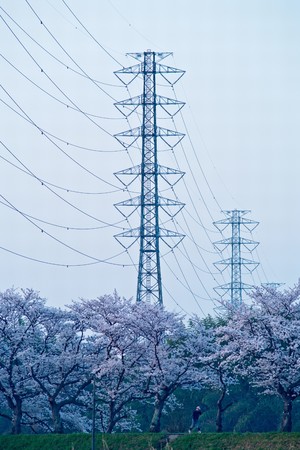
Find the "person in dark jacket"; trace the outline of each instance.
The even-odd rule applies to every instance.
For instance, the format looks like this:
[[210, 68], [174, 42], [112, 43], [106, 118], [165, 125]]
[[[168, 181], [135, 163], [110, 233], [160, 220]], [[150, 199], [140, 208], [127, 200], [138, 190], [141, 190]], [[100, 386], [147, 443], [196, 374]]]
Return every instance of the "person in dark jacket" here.
[[198, 433], [201, 433], [199, 421], [199, 419], [202, 413], [201, 410], [200, 406], [197, 406], [193, 412], [192, 415], [192, 421], [191, 425], [189, 429], [189, 433], [191, 433], [194, 428], [197, 428]]

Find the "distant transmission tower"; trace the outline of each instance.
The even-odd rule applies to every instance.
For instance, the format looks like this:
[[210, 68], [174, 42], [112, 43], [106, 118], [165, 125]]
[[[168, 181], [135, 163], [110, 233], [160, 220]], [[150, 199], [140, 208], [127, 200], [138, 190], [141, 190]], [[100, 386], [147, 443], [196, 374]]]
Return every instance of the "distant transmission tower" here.
[[251, 211], [245, 210], [228, 210], [222, 212], [227, 216], [225, 219], [213, 222], [220, 232], [224, 231], [227, 227], [231, 226], [231, 237], [214, 243], [215, 247], [220, 251], [223, 251], [230, 246], [231, 253], [230, 257], [214, 263], [217, 268], [222, 272], [229, 267], [231, 275], [231, 279], [230, 283], [216, 287], [215, 290], [222, 298], [229, 295], [229, 300], [233, 306], [238, 307], [242, 304], [242, 292], [254, 287], [242, 282], [242, 267], [246, 268], [249, 272], [253, 272], [258, 267], [259, 263], [242, 257], [242, 251], [246, 251], [251, 252], [258, 246], [258, 242], [241, 237], [241, 232], [243, 228], [251, 232], [256, 228], [259, 222], [243, 217]]
[[[143, 93], [135, 97], [115, 103], [115, 106], [127, 117], [140, 106], [142, 107], [142, 125], [114, 135], [125, 148], [129, 148], [140, 137], [142, 141], [141, 158], [141, 164], [115, 173], [118, 179], [127, 187], [135, 178], [140, 177], [140, 183], [141, 195], [116, 204], [117, 209], [121, 211], [121, 207], [132, 207], [140, 212], [140, 227], [130, 229], [115, 236], [118, 241], [126, 248], [120, 239], [125, 238], [132, 238], [139, 241], [139, 258], [137, 292], [137, 302], [146, 301], [159, 304], [163, 303], [162, 285], [160, 259], [160, 239], [172, 248], [176, 246], [182, 240], [184, 236], [176, 232], [160, 227], [159, 218], [159, 210], [163, 209], [170, 217], [174, 217], [183, 207], [183, 203], [159, 196], [159, 179], [162, 178], [171, 186], [177, 183], [185, 173], [178, 170], [163, 166], [158, 164], [158, 142], [162, 142], [172, 149], [182, 140], [184, 134], [157, 126], [157, 108], [161, 107], [171, 119], [184, 106], [183, 102], [157, 95], [156, 90], [157, 86], [156, 79], [158, 74], [171, 85], [175, 84], [183, 75], [185, 71], [157, 63], [173, 53], [158, 53], [148, 50], [143, 53], [129, 53], [128, 55], [138, 60], [139, 64], [116, 71], [116, 76], [126, 85], [135, 79], [138, 75], [142, 75], [143, 83]], [[131, 80], [126, 83], [123, 78], [132, 74]], [[132, 176], [129, 182], [124, 181], [128, 176]]]

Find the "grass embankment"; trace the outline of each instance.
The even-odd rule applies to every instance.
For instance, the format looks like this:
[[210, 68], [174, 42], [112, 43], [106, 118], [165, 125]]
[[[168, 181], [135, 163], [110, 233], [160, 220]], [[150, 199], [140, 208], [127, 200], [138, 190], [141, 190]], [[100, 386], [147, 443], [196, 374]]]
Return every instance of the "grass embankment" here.
[[[44, 435], [36, 435], [0, 436], [0, 450], [91, 450], [91, 435], [87, 434], [72, 434], [60, 435], [46, 434]], [[96, 437], [96, 450], [131, 450], [162, 449], [166, 441], [165, 434], [135, 433], [126, 433], [122, 434], [102, 435], [98, 434]]]
[[240, 434], [234, 433], [201, 433], [203, 434], [186, 435], [178, 437], [178, 438], [169, 444], [172, 450], [300, 450], [300, 433], [244, 433]]
[[[243, 434], [229, 433], [223, 433], [219, 434], [211, 433], [206, 433], [180, 436], [171, 442], [166, 446], [165, 434], [131, 433], [127, 434], [97, 435], [96, 444], [96, 450], [163, 450], [161, 449], [170, 450], [300, 450], [300, 433], [291, 433], [287, 434], [277, 433], [247, 433]], [[8, 436], [0, 436], [0, 450], [91, 450], [91, 436], [86, 434], [56, 435], [30, 435]]]

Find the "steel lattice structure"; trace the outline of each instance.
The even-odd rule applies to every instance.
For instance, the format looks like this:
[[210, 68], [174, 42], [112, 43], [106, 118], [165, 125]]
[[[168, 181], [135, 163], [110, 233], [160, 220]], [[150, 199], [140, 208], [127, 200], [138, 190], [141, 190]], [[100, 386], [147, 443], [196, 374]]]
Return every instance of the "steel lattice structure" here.
[[215, 290], [222, 298], [229, 293], [230, 297], [230, 301], [235, 307], [239, 307], [242, 303], [242, 292], [249, 289], [253, 288], [253, 286], [242, 282], [242, 268], [244, 267], [250, 272], [256, 269], [259, 263], [248, 259], [246, 259], [241, 256], [242, 250], [253, 251], [259, 244], [258, 242], [241, 237], [241, 229], [244, 228], [251, 232], [256, 228], [259, 223], [244, 217], [244, 216], [250, 212], [249, 210], [233, 210], [221, 211], [227, 216], [225, 219], [214, 222], [219, 231], [223, 232], [227, 227], [231, 226], [231, 237], [214, 243], [214, 245], [220, 252], [231, 246], [231, 257], [214, 263], [217, 268], [222, 272], [229, 267], [231, 275], [231, 279], [230, 283], [216, 287]]
[[[161, 107], [171, 118], [185, 106], [183, 102], [168, 98], [157, 94], [157, 74], [172, 85], [176, 83], [184, 73], [184, 71], [158, 63], [172, 53], [158, 53], [147, 50], [146, 52], [128, 54], [140, 62], [136, 65], [116, 71], [116, 76], [125, 84], [128, 84], [141, 74], [143, 79], [143, 93], [135, 97], [115, 103], [115, 105], [126, 117], [139, 107], [142, 107], [142, 125], [138, 127], [114, 135], [122, 145], [128, 148], [141, 137], [142, 143], [142, 152], [141, 164], [115, 173], [118, 179], [127, 187], [135, 178], [140, 177], [140, 187], [141, 195], [116, 204], [117, 209], [122, 212], [122, 207], [129, 206], [139, 210], [140, 216], [140, 227], [131, 229], [114, 236], [125, 247], [123, 238], [132, 238], [139, 241], [139, 257], [137, 291], [137, 301], [148, 301], [154, 303], [162, 304], [163, 300], [160, 257], [160, 241], [162, 240], [171, 247], [177, 246], [184, 236], [176, 232], [160, 227], [159, 220], [159, 212], [161, 208], [173, 218], [185, 205], [179, 201], [159, 196], [159, 179], [162, 178], [171, 186], [177, 183], [185, 173], [178, 170], [163, 166], [158, 164], [158, 143], [160, 139], [171, 148], [175, 147], [183, 138], [184, 134], [157, 126], [157, 108]], [[128, 75], [132, 76], [130, 82], [126, 83], [124, 79]], [[129, 175], [131, 180], [127, 183], [123, 181]]]

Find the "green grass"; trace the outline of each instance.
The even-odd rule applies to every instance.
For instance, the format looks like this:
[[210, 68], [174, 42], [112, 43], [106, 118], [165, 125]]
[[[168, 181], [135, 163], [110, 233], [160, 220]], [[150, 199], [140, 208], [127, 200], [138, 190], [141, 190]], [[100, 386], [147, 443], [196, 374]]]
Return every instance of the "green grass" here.
[[180, 436], [170, 444], [171, 446], [172, 450], [300, 450], [300, 433], [219, 433], [203, 433], [201, 434], [197, 434]]
[[[246, 433], [242, 434], [234, 433], [207, 433], [187, 435], [181, 435], [165, 447], [166, 440], [164, 434], [134, 433], [103, 435], [98, 434], [96, 441], [96, 450], [161, 450], [165, 448], [165, 450], [300, 450], [300, 433]], [[0, 436], [0, 450], [91, 450], [91, 436], [86, 434], [53, 435], [48, 434], [46, 435], [30, 435], [8, 436]]]
[[[0, 450], [91, 450], [91, 435], [85, 434], [73, 434], [59, 435], [47, 434], [45, 435], [36, 435], [0, 436]], [[165, 434], [135, 433], [125, 433], [127, 434], [96, 435], [96, 450], [131, 450], [162, 449], [165, 442]]]

